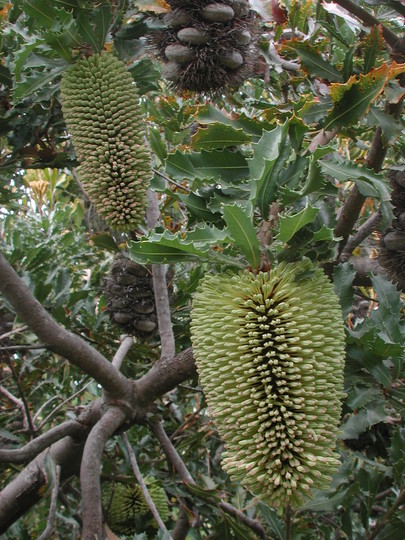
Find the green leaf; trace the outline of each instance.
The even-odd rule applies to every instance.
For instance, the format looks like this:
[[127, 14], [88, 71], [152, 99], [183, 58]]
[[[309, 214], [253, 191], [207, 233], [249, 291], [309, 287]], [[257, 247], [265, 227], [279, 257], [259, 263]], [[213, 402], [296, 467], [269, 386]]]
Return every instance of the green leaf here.
[[254, 139], [260, 137], [264, 129], [272, 130], [272, 125], [268, 122], [250, 118], [244, 113], [230, 117], [223, 112], [212, 105], [208, 104], [200, 107], [196, 116], [196, 120], [203, 124], [219, 123], [221, 124], [230, 126], [236, 130], [241, 129], [245, 134], [250, 136]]
[[260, 247], [256, 232], [250, 218], [247, 214], [245, 210], [238, 206], [234, 205], [223, 206], [224, 217], [229, 232], [236, 244], [243, 252], [252, 268], [253, 269], [259, 268], [260, 263]]
[[228, 150], [218, 151], [216, 150], [209, 152], [202, 150], [201, 153], [193, 152], [186, 154], [177, 150], [174, 154], [169, 154], [166, 163], [166, 172], [174, 178], [181, 181], [185, 179], [192, 180], [196, 178], [207, 179], [213, 179], [218, 182], [222, 179], [231, 182], [235, 182], [248, 176], [249, 170], [246, 159], [240, 152], [232, 152]]
[[263, 503], [264, 502], [259, 501], [258, 505], [261, 513], [264, 519], [269, 527], [272, 534], [271, 538], [275, 540], [284, 540], [285, 536], [285, 527], [284, 523], [280, 518], [277, 513], [276, 509], [270, 507]]
[[90, 239], [93, 244], [98, 247], [102, 249], [105, 249], [109, 251], [119, 253], [120, 249], [115, 241], [110, 235], [106, 234], [98, 234], [97, 235], [93, 235]]
[[33, 19], [35, 19], [39, 26], [43, 26], [49, 29], [53, 26], [56, 17], [56, 13], [54, 7], [49, 1], [45, 0], [24, 0], [24, 8], [25, 12], [29, 14]]
[[167, 156], [167, 152], [166, 145], [161, 135], [160, 131], [156, 128], [153, 127], [148, 130], [149, 137], [149, 141], [151, 149], [159, 161], [159, 165], [163, 165]]
[[359, 79], [354, 75], [344, 84], [335, 83], [331, 85], [331, 95], [332, 99], [335, 104], [332, 111], [325, 121], [324, 129], [330, 131], [337, 127], [348, 126], [358, 122], [363, 115], [368, 111], [372, 103], [380, 94], [384, 89], [389, 79], [405, 71], [405, 64], [398, 65], [394, 62], [391, 66], [384, 64], [377, 69], [373, 69], [368, 73], [359, 77]]
[[393, 143], [400, 135], [401, 127], [400, 123], [394, 116], [387, 113], [375, 106], [371, 106], [371, 107], [366, 119], [368, 126], [377, 126], [381, 127], [383, 133], [383, 137], [387, 143]]
[[384, 40], [383, 35], [382, 26], [373, 26], [364, 41], [364, 58], [363, 73], [368, 73], [375, 65], [379, 53], [383, 50], [384, 46]]
[[354, 293], [353, 286], [353, 280], [356, 274], [356, 273], [351, 264], [347, 263], [343, 263], [335, 267], [333, 277], [334, 289], [340, 301], [343, 319], [345, 320], [353, 304]]
[[44, 90], [48, 84], [52, 82], [64, 72], [68, 65], [66, 62], [64, 64], [54, 68], [53, 70], [42, 72], [38, 72], [34, 75], [28, 76], [20, 81], [15, 83], [14, 90], [13, 99], [18, 102], [35, 93], [40, 90]]
[[299, 42], [297, 41], [291, 42], [291, 40], [285, 48], [292, 49], [297, 53], [301, 60], [303, 65], [310, 74], [329, 81], [338, 82], [342, 80], [342, 75], [331, 63], [324, 60], [320, 54], [315, 49], [310, 47], [304, 42]]
[[207, 150], [218, 149], [247, 143], [251, 141], [251, 137], [241, 129], [236, 129], [231, 126], [218, 123], [213, 123], [204, 128], [200, 127], [196, 133], [193, 136], [191, 140], [191, 147], [195, 150], [199, 150], [203, 149]]
[[314, 208], [309, 205], [307, 205], [303, 210], [298, 213], [294, 215], [289, 216], [289, 215], [284, 216], [280, 215], [280, 230], [277, 236], [277, 240], [286, 243], [296, 234], [296, 232], [306, 225], [313, 222], [315, 218], [319, 211], [319, 208]]
[[352, 439], [357, 439], [361, 433], [363, 433], [372, 426], [378, 423], [386, 420], [387, 416], [384, 406], [384, 402], [381, 400], [376, 400], [367, 404], [367, 409], [361, 409], [359, 412], [351, 414], [343, 426], [343, 431], [340, 435], [339, 438], [343, 440]]
[[249, 168], [251, 177], [257, 181], [257, 189], [254, 201], [259, 208], [264, 218], [267, 218], [269, 204], [275, 200], [278, 186], [278, 181], [281, 170], [290, 154], [291, 148], [289, 143], [286, 139], [288, 132], [289, 125], [287, 120], [286, 124], [278, 125], [271, 131], [265, 131], [258, 143], [253, 144], [253, 157], [248, 160]]

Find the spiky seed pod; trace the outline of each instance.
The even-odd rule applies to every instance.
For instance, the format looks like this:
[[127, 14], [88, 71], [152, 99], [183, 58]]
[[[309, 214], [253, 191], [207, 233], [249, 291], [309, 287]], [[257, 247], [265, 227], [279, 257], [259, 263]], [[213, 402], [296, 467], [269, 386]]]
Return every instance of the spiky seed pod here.
[[389, 172], [390, 184], [392, 189], [391, 200], [393, 207], [394, 220], [390, 229], [386, 232], [382, 238], [379, 256], [379, 262], [386, 270], [390, 278], [397, 286], [401, 290], [405, 293], [405, 172], [393, 170]]
[[[142, 522], [138, 518], [144, 516], [148, 517], [150, 513], [150, 509], [148, 504], [139, 485], [133, 484], [116, 483], [115, 485], [104, 490], [103, 497], [103, 504], [105, 508], [106, 520], [112, 531], [118, 534], [130, 535], [135, 533], [139, 527], [137, 521], [137, 517], [141, 526]], [[147, 477], [145, 481], [150, 495], [163, 522], [168, 521], [170, 514], [167, 498], [163, 487], [157, 483], [156, 479], [151, 479]], [[154, 519], [149, 519], [145, 526], [158, 526]]]
[[233, 479], [240, 482], [258, 496], [281, 509], [287, 505], [298, 506], [309, 494], [311, 488], [325, 488], [331, 480], [330, 476], [340, 464], [335, 449], [343, 394], [344, 330], [341, 311], [331, 284], [321, 270], [304, 261], [296, 264], [283, 263], [269, 272], [256, 275], [247, 271], [236, 274], [208, 275], [203, 278], [193, 302], [191, 330], [194, 355], [203, 390], [220, 435], [225, 443], [222, 465]]
[[174, 89], [198, 92], [212, 92], [238, 86], [251, 74], [254, 61], [254, 49], [257, 33], [256, 13], [249, 9], [247, 0], [224, 0], [220, 2], [213, 2], [209, 0], [167, 0], [172, 10], [162, 18], [168, 29], [153, 34], [150, 40], [162, 61], [162, 76], [172, 82]]
[[146, 194], [151, 176], [150, 153], [145, 141], [145, 123], [140, 106], [139, 100], [132, 77], [123, 63], [109, 53], [101, 53], [82, 59], [67, 69], [62, 78], [61, 87], [62, 110], [80, 165], [79, 172], [82, 178], [83, 184], [98, 212], [112, 229], [119, 231], [134, 230], [144, 219], [146, 204]]
[[105, 293], [107, 301], [107, 311], [110, 315], [111, 321], [123, 327], [125, 331], [139, 338], [152, 337], [157, 330], [157, 318], [155, 306], [152, 276], [150, 267], [145, 267], [132, 261], [121, 254], [115, 257], [106, 281], [105, 289]]

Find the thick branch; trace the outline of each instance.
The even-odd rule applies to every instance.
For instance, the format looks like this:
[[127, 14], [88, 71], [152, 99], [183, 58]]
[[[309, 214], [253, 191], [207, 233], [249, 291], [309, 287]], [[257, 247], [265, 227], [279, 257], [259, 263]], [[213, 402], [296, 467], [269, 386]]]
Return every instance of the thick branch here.
[[106, 358], [79, 337], [69, 332], [58, 324], [47, 312], [35, 298], [0, 252], [0, 291], [13, 307], [18, 314], [30, 327], [37, 336], [46, 344], [47, 348], [62, 356], [91, 376], [102, 385], [104, 389], [114, 395], [123, 395], [130, 391], [130, 382], [110, 364]]
[[169, 299], [166, 277], [167, 265], [152, 265], [152, 270], [154, 291], [159, 333], [161, 341], [161, 357], [172, 358], [175, 354], [175, 343], [171, 319]]
[[158, 360], [148, 372], [141, 378], [133, 383], [136, 399], [138, 403], [150, 404], [156, 399], [174, 388], [179, 384], [187, 379], [193, 378], [196, 374], [196, 371], [192, 349], [188, 348], [172, 358], [162, 358]]
[[112, 361], [112, 365], [119, 371], [125, 358], [125, 357], [134, 343], [134, 340], [132, 336], [125, 336], [122, 340], [119, 348], [116, 352], [114, 356]]
[[365, 25], [370, 26], [382, 26], [383, 34], [384, 38], [391, 47], [394, 47], [398, 40], [398, 36], [387, 27], [383, 24], [371, 14], [350, 0], [335, 0], [335, 2], [355, 16], [362, 21]]
[[375, 214], [371, 215], [369, 219], [360, 227], [354, 235], [350, 237], [341, 255], [341, 261], [343, 262], [347, 261], [354, 249], [358, 246], [377, 228], [380, 223], [382, 219], [381, 212], [376, 212]]
[[172, 532], [172, 536], [173, 540], [185, 540], [190, 529], [190, 525], [186, 508], [182, 504], [179, 509], [179, 512], [176, 524]]
[[100, 479], [101, 461], [105, 445], [111, 437], [122, 424], [126, 417], [125, 412], [120, 408], [110, 408], [92, 429], [87, 439], [84, 449], [80, 471], [80, 475], [82, 499], [82, 517], [83, 523], [82, 540], [100, 540], [104, 538], [101, 497]]
[[67, 436], [76, 437], [83, 433], [83, 427], [79, 422], [72, 420], [61, 424], [51, 429], [42, 435], [26, 444], [24, 447], [15, 449], [0, 449], [0, 462], [15, 463], [23, 463], [33, 458], [54, 443]]

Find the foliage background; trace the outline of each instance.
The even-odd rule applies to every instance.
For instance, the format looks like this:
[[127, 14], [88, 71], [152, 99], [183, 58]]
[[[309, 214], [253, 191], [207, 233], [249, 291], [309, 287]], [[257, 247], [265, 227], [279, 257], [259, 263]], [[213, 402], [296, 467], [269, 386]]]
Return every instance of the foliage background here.
[[[405, 535], [404, 490], [405, 456], [404, 397], [404, 298], [378, 264], [379, 241], [393, 219], [388, 171], [404, 171], [405, 142], [402, 117], [404, 52], [399, 46], [405, 11], [402, 1], [354, 1], [385, 26], [365, 24], [338, 3], [285, 0], [284, 22], [266, 1], [251, 3], [261, 14], [258, 61], [255, 75], [237, 90], [214, 96], [175, 95], [160, 77], [160, 69], [144, 37], [160, 25], [157, 16], [169, 7], [162, 1], [89, 2], [84, 0], [17, 0], [13, 4], [2, 0], [0, 15], [0, 240], [2, 252], [32, 292], [56, 321], [95, 347], [107, 358], [112, 358], [120, 342], [120, 329], [111, 325], [105, 310], [104, 282], [115, 253], [123, 250], [140, 263], [171, 264], [173, 296], [170, 300], [177, 353], [190, 346], [189, 316], [192, 294], [205, 271], [233, 269], [307, 257], [323, 265], [335, 282], [347, 328], [346, 392], [339, 443], [343, 463], [328, 492], [320, 492], [293, 516], [293, 538], [398, 538]], [[59, 99], [60, 74], [86, 50], [111, 50], [126, 62], [137, 84], [147, 122], [154, 169], [152, 187], [159, 196], [161, 223], [153, 230], [140, 229], [135, 240], [113, 233], [100, 221], [77, 180], [75, 154], [64, 125]], [[253, 532], [219, 508], [207, 502], [207, 492], [229, 502], [263, 525], [269, 538], [284, 538], [284, 522], [275, 512], [239, 486], [232, 485], [220, 467], [221, 442], [207, 413], [204, 397], [195, 376], [158, 401], [157, 406], [170, 437], [199, 487], [191, 495], [168, 465], [159, 445], [145, 426], [136, 424], [128, 433], [143, 474], [157, 477], [167, 493], [170, 507], [169, 530], [175, 527], [181, 500], [191, 525], [187, 538], [252, 538]], [[75, 415], [76, 411], [102, 395], [101, 387], [84, 372], [48, 350], [17, 316], [5, 298], [0, 304], [1, 415], [0, 434], [2, 447], [15, 448]], [[54, 538], [74, 538], [80, 535], [80, 488], [77, 478], [61, 483]], [[52, 480], [40, 501], [5, 533], [4, 538], [37, 538], [46, 525]], [[126, 358], [122, 373], [134, 380], [145, 374], [160, 356], [158, 338], [136, 342]], [[132, 471], [121, 438], [112, 437], [105, 448], [101, 480], [106, 484], [119, 477], [131, 481]], [[1, 464], [1, 483], [4, 488], [25, 465]], [[134, 538], [163, 537], [141, 521]], [[368, 233], [361, 243], [346, 247], [363, 225]], [[358, 211], [346, 212], [355, 196]]]

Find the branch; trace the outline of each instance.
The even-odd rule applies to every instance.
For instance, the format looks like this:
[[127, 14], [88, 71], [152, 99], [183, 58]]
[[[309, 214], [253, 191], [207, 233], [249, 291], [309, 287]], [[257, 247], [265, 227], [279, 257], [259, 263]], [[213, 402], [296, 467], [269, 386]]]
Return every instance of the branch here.
[[172, 536], [173, 540], [185, 540], [190, 529], [190, 525], [186, 508], [182, 504], [179, 509], [179, 512], [176, 524], [172, 532]]
[[382, 220], [382, 216], [380, 210], [368, 218], [368, 220], [358, 229], [356, 233], [348, 239], [347, 243], [342, 252], [340, 259], [343, 262], [347, 261], [354, 249], [362, 243], [378, 226]]
[[56, 515], [57, 504], [57, 500], [59, 488], [60, 478], [60, 473], [61, 469], [58, 464], [56, 467], [55, 479], [54, 484], [52, 490], [50, 507], [48, 517], [48, 521], [45, 529], [38, 539], [39, 540], [46, 540], [53, 532]]
[[398, 508], [405, 503], [405, 490], [402, 490], [395, 501], [391, 507], [381, 519], [377, 523], [372, 533], [368, 536], [366, 540], [374, 540], [377, 536], [381, 530], [383, 530], [387, 523]]
[[397, 35], [384, 25], [377, 19], [371, 14], [350, 0], [335, 0], [335, 2], [355, 16], [362, 21], [365, 25], [370, 26], [381, 26], [382, 28], [384, 38], [393, 49], [399, 38]]
[[123, 361], [125, 357], [134, 343], [134, 340], [132, 336], [125, 336], [122, 341], [112, 360], [112, 365], [119, 371], [120, 371]]
[[80, 471], [80, 476], [82, 500], [82, 517], [83, 523], [82, 540], [91, 540], [100, 539], [104, 538], [100, 480], [101, 462], [105, 445], [111, 437], [122, 424], [126, 418], [125, 412], [121, 408], [115, 407], [111, 407], [95, 425], [92, 429], [86, 441], [84, 448]]
[[167, 528], [161, 518], [153, 500], [150, 495], [147, 487], [138, 466], [135, 454], [130, 444], [126, 433], [123, 433], [122, 436], [123, 441], [128, 452], [132, 468], [135, 476], [144, 496], [153, 516], [158, 524], [159, 528], [165, 532], [167, 532]]
[[39, 427], [39, 429], [40, 429], [50, 421], [64, 405], [73, 399], [86, 389], [92, 382], [92, 379], [85, 384], [85, 385], [72, 395], [67, 398], [53, 409], [48, 415], [41, 423]]
[[28, 325], [37, 336], [46, 344], [47, 348], [62, 356], [91, 376], [102, 385], [104, 389], [114, 395], [122, 396], [130, 391], [130, 382], [110, 364], [108, 360], [79, 337], [66, 330], [57, 323], [34, 297], [1, 253], [0, 254], [0, 291], [13, 307], [17, 313]]
[[324, 146], [326, 145], [335, 137], [339, 130], [335, 129], [331, 131], [325, 131], [322, 129], [314, 138], [309, 145], [307, 151], [311, 153], [314, 153], [316, 149], [320, 146]]
[[83, 433], [83, 426], [77, 421], [72, 420], [61, 424], [51, 429], [42, 435], [31, 441], [23, 447], [14, 449], [0, 449], [0, 462], [17, 463], [22, 463], [37, 456], [41, 452], [59, 440], [67, 436], [71, 436], [74, 438]]
[[23, 418], [23, 423], [24, 427], [28, 430], [33, 437], [35, 437], [37, 430], [32, 420], [28, 402], [27, 401], [22, 387], [20, 383], [19, 378], [16, 372], [13, 364], [7, 355], [6, 360], [7, 364], [10, 369], [12, 376], [20, 394], [21, 398]]
[[26, 325], [19, 327], [12, 330], [0, 336], [0, 341], [7, 338], [12, 336], [13, 335], [27, 330], [28, 328], [28, 326], [24, 326]]
[[[160, 421], [154, 420], [149, 422], [149, 426], [161, 445], [168, 461], [174, 468], [186, 485], [195, 486], [196, 484], [194, 480], [183, 461], [164, 430], [163, 425]], [[245, 514], [230, 504], [223, 501], [218, 502], [208, 496], [205, 501], [214, 506], [217, 506], [230, 515], [236, 518], [245, 525], [255, 531], [260, 538], [267, 538], [265, 531], [261, 524], [245, 515]]]
[[[167, 265], [152, 265], [152, 269], [154, 292], [159, 332], [161, 343], [161, 356], [169, 358], [175, 356], [175, 343], [171, 320], [169, 299], [166, 278]], [[148, 229], [154, 229], [159, 220], [160, 212], [157, 194], [149, 189], [148, 194], [147, 223]]]
[[25, 428], [28, 428], [28, 424], [26, 418], [25, 410], [23, 402], [18, 398], [16, 397], [4, 387], [0, 384], [0, 392], [16, 405], [17, 408], [22, 412], [23, 418], [23, 423]]
[[188, 348], [171, 358], [160, 358], [145, 375], [136, 381], [133, 381], [134, 393], [138, 406], [144, 405], [148, 406], [159, 397], [173, 389], [179, 384], [195, 376], [196, 372], [192, 348]]

